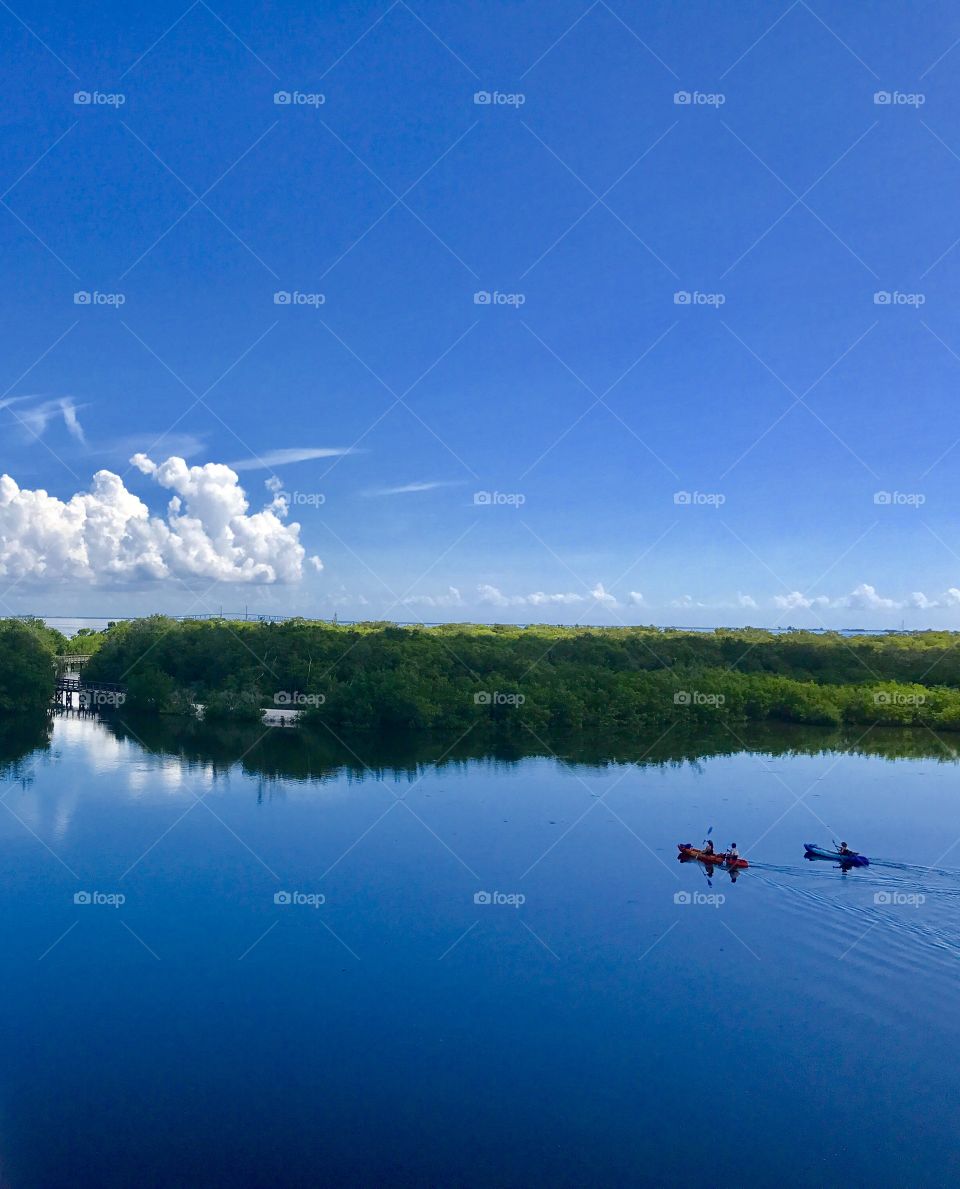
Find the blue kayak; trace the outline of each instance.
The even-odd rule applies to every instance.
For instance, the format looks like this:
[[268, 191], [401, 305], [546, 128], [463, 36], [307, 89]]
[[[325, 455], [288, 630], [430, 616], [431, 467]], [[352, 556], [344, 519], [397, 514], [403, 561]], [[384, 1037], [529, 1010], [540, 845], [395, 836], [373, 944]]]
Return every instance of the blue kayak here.
[[816, 844], [806, 843], [804, 845], [807, 858], [826, 859], [835, 861], [847, 866], [864, 867], [869, 866], [869, 860], [866, 856], [858, 854], [840, 854], [837, 849], [822, 847]]

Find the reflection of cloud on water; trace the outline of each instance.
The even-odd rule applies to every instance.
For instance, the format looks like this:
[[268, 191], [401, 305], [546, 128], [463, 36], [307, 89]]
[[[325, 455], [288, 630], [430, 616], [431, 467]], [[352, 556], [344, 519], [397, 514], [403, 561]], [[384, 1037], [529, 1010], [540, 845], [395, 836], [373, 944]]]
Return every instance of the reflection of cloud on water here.
[[185, 791], [198, 795], [212, 790], [216, 774], [213, 765], [193, 761], [188, 762], [171, 755], [156, 756], [146, 753], [135, 739], [118, 737], [93, 717], [56, 716], [54, 724], [54, 741], [69, 745], [71, 753], [82, 761], [94, 775], [104, 776], [115, 775], [125, 776], [127, 788], [133, 799], [140, 800], [150, 791], [178, 794]]

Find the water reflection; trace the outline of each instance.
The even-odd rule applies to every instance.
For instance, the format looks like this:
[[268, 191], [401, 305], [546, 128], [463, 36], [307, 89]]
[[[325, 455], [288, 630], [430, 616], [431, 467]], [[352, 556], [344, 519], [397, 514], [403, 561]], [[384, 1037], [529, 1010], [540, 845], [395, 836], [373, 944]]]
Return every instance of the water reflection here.
[[[0, 779], [30, 779], [22, 761], [32, 753], [49, 752], [54, 735], [82, 747], [93, 770], [108, 772], [127, 765], [130, 790], [136, 793], [157, 782], [174, 794], [188, 774], [208, 788], [238, 765], [245, 774], [263, 777], [258, 795], [269, 798], [272, 780], [317, 781], [374, 777], [402, 782], [416, 779], [428, 766], [454, 770], [470, 761], [486, 761], [493, 769], [513, 767], [528, 757], [548, 757], [601, 770], [623, 764], [651, 767], [694, 765], [711, 758], [749, 752], [776, 758], [846, 752], [852, 755], [956, 762], [956, 752], [949, 741], [924, 730], [876, 728], [865, 733], [832, 728], [791, 725], [724, 728], [693, 734], [675, 728], [661, 736], [535, 735], [527, 730], [507, 735], [474, 729], [458, 739], [424, 733], [363, 735], [341, 738], [323, 729], [275, 730], [247, 724], [208, 724], [180, 718], [91, 717], [62, 714], [31, 719], [0, 720]], [[144, 763], [144, 757], [155, 757], [154, 763]]]

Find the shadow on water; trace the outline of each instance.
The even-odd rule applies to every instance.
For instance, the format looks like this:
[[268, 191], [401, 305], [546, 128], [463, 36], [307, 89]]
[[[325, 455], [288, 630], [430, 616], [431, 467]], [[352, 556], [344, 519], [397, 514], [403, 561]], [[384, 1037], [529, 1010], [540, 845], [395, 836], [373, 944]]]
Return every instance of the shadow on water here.
[[52, 720], [50, 715], [0, 717], [0, 782], [7, 783], [26, 779], [27, 773], [24, 761], [36, 753], [47, 751], [50, 747], [52, 732]]

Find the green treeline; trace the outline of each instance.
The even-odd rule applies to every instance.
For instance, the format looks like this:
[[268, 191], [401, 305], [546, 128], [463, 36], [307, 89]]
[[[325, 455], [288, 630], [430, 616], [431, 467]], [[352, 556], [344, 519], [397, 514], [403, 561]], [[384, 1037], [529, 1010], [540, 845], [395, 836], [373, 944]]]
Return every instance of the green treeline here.
[[93, 655], [83, 676], [127, 685], [129, 710], [187, 713], [193, 704], [204, 704], [208, 718], [258, 719], [263, 707], [280, 706], [302, 710], [305, 721], [322, 722], [335, 731], [418, 729], [463, 730], [478, 724], [557, 731], [634, 731], [681, 722], [688, 725], [762, 721], [819, 724], [923, 725], [960, 730], [960, 637], [946, 632], [876, 636], [792, 632], [775, 634], [756, 629], [683, 632], [644, 628], [590, 628], [452, 625], [413, 629], [380, 622], [347, 627], [302, 619], [275, 624], [212, 620], [179, 622], [158, 616], [116, 625], [86, 642]]
[[346, 626], [299, 619], [277, 624], [216, 620], [178, 621], [156, 616], [67, 637], [37, 621], [0, 620], [0, 714], [35, 712], [49, 706], [58, 655], [89, 653], [83, 679], [117, 682], [127, 687], [127, 711], [189, 714], [201, 703], [209, 720], [256, 721], [268, 706], [299, 709], [305, 721], [339, 732], [415, 730], [462, 731], [481, 725], [507, 733], [524, 727], [533, 732], [636, 732], [681, 724], [694, 729], [754, 722], [785, 722], [832, 726], [857, 725], [920, 726], [960, 730], [960, 636], [944, 632], [875, 636], [793, 632], [776, 634], [757, 629], [684, 632], [651, 628], [589, 628], [456, 625], [406, 628], [383, 622]]

